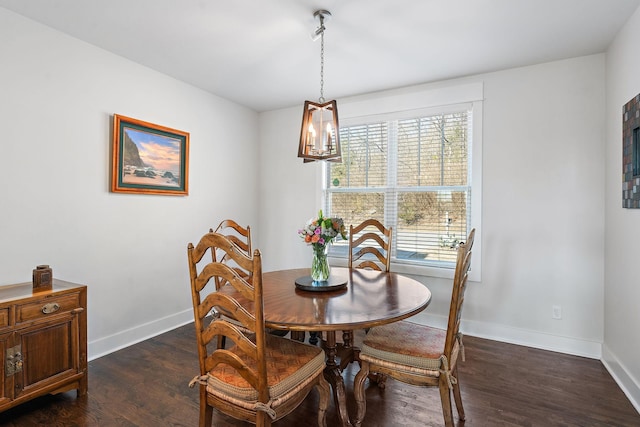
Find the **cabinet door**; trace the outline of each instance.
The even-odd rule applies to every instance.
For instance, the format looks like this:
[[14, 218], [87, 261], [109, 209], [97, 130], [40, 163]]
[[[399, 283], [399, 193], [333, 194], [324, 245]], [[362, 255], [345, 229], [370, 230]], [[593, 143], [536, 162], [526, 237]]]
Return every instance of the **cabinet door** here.
[[11, 401], [13, 394], [13, 377], [6, 371], [7, 363], [7, 357], [8, 349], [12, 347], [12, 339], [13, 333], [10, 332], [0, 334], [0, 349], [2, 356], [3, 363], [0, 363], [0, 408]]
[[20, 344], [23, 360], [22, 371], [14, 375], [15, 398], [25, 397], [29, 393], [41, 392], [46, 389], [48, 393], [56, 390], [56, 384], [79, 374], [79, 338], [78, 315], [66, 314], [46, 322], [42, 322], [16, 331], [16, 342]]

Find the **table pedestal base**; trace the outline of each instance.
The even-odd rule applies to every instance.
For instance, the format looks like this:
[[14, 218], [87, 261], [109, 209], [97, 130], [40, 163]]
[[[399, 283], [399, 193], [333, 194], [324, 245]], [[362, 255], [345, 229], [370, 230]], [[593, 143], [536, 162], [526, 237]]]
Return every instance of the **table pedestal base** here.
[[355, 360], [354, 355], [353, 347], [342, 347], [340, 357], [340, 366], [336, 362], [337, 349], [335, 331], [328, 331], [326, 334], [326, 342], [325, 351], [327, 358], [325, 371], [324, 372], [326, 380], [331, 384], [339, 417], [343, 426], [352, 426], [349, 417], [347, 408], [345, 384], [342, 375], [342, 369], [350, 363]]

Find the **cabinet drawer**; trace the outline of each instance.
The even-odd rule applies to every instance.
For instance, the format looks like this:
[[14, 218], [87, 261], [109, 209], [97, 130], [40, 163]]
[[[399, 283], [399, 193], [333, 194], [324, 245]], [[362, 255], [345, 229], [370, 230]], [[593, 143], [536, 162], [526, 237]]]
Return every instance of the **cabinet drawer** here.
[[0, 309], [0, 328], [6, 327], [9, 326], [9, 308], [4, 308]]
[[79, 293], [72, 293], [49, 298], [45, 298], [37, 301], [16, 306], [16, 323], [45, 318], [54, 315], [70, 311], [78, 307], [79, 307]]

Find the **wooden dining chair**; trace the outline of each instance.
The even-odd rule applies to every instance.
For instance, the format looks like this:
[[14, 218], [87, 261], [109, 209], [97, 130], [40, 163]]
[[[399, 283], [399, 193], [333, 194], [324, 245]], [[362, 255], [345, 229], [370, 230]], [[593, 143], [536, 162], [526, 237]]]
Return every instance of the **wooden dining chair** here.
[[359, 355], [361, 368], [354, 380], [354, 393], [357, 404], [356, 427], [361, 426], [366, 412], [365, 379], [372, 373], [383, 374], [405, 383], [420, 386], [435, 386], [439, 387], [444, 418], [446, 427], [454, 426], [451, 401], [452, 391], [460, 420], [465, 420], [458, 379], [457, 361], [460, 354], [464, 357], [460, 327], [461, 315], [471, 258], [475, 229], [472, 229], [465, 243], [459, 244], [448, 321], [447, 330], [421, 325], [406, 320], [373, 328], [365, 338]]
[[[250, 226], [243, 227], [235, 221], [231, 219], [225, 219], [217, 226], [215, 230], [210, 228], [208, 232], [214, 232], [225, 236], [248, 256], [250, 256], [252, 247]], [[243, 271], [240, 266], [233, 262], [223, 250], [211, 250], [212, 261], [226, 263], [232, 267], [239, 275], [249, 277], [249, 272]], [[232, 313], [213, 311], [213, 317], [224, 316], [234, 323], [243, 331], [242, 324], [234, 318]], [[220, 290], [226, 283], [221, 277], [216, 277], [215, 282], [216, 290]], [[222, 349], [225, 345], [225, 337], [221, 334], [218, 338], [218, 346]]]
[[[226, 236], [210, 232], [201, 238], [198, 245], [188, 244], [188, 258], [200, 371], [190, 383], [191, 387], [199, 384], [200, 398], [199, 427], [212, 426], [213, 408], [234, 418], [250, 422], [260, 426], [270, 426], [272, 422], [286, 416], [302, 403], [312, 388], [316, 387], [319, 397], [318, 426], [326, 427], [325, 416], [330, 397], [330, 386], [324, 378], [325, 354], [320, 348], [266, 333], [263, 308], [262, 267], [260, 251], [255, 250], [251, 258]], [[250, 273], [250, 281], [226, 263], [213, 261], [198, 269], [200, 262], [208, 251], [221, 251], [245, 271]], [[240, 330], [237, 325], [220, 316], [209, 323], [205, 319], [214, 307], [233, 314], [248, 333]], [[231, 345], [227, 348], [219, 348], [213, 343], [217, 336], [225, 336]], [[216, 278], [220, 278], [226, 283], [225, 290], [215, 291]], [[242, 306], [234, 296], [240, 295], [246, 300]]]
[[[215, 230], [211, 229], [209, 231], [224, 235], [247, 255], [250, 256], [252, 247], [251, 232], [250, 226], [242, 227], [235, 221], [231, 219], [225, 219], [217, 226]], [[212, 261], [218, 261], [229, 264], [239, 275], [249, 276], [249, 272], [243, 271], [241, 267], [236, 264], [224, 253], [220, 253], [212, 252]], [[267, 328], [267, 332], [274, 335], [285, 336], [289, 331], [277, 330]], [[216, 280], [216, 289], [218, 290], [226, 284], [219, 276]], [[222, 315], [227, 316], [230, 320], [234, 322], [242, 329], [240, 323], [235, 321], [231, 313], [222, 313]], [[219, 346], [224, 347], [225, 343], [225, 339], [222, 335], [219, 339]]]
[[[367, 219], [356, 226], [350, 225], [349, 233], [348, 264], [348, 268], [367, 268], [386, 272], [390, 271], [391, 251], [393, 235], [393, 227], [385, 228], [382, 223], [375, 219]], [[368, 254], [375, 256], [375, 260], [366, 255]]]
[[[242, 227], [235, 221], [231, 219], [224, 219], [215, 229], [209, 229], [209, 231], [224, 235], [237, 246], [246, 254], [250, 256], [252, 250], [251, 231], [250, 226]], [[228, 256], [223, 253], [212, 252], [212, 260], [215, 261], [225, 262], [229, 260]], [[225, 283], [216, 282], [216, 289], [220, 289]], [[236, 265], [232, 267], [241, 274], [243, 274], [239, 266]], [[219, 277], [217, 280], [221, 280]]]
[[[391, 248], [393, 236], [393, 227], [386, 228], [381, 222], [375, 219], [368, 219], [355, 226], [350, 225], [349, 231], [348, 264], [348, 268], [358, 268], [389, 272], [391, 259]], [[343, 331], [343, 335], [342, 340], [345, 346], [349, 346], [353, 344], [353, 331]], [[384, 385], [384, 379], [380, 376], [380, 384]]]

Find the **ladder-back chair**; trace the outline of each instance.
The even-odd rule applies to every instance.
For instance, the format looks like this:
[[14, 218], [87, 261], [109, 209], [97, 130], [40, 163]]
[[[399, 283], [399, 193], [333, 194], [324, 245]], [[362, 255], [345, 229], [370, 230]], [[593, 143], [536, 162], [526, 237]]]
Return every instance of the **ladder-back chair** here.
[[[250, 258], [228, 238], [216, 233], [207, 233], [196, 246], [188, 243], [188, 258], [200, 371], [198, 375], [191, 381], [190, 386], [199, 385], [200, 397], [200, 407], [199, 426], [208, 427], [212, 425], [213, 408], [234, 418], [254, 423], [258, 426], [266, 426], [292, 412], [306, 397], [313, 387], [317, 388], [319, 397], [318, 426], [326, 426], [325, 414], [330, 398], [330, 387], [324, 378], [325, 356], [321, 348], [265, 333], [264, 323], [261, 255], [257, 249]], [[200, 262], [208, 251], [221, 251], [244, 271], [248, 272], [249, 276], [242, 276], [225, 262], [213, 261], [198, 269]], [[205, 317], [215, 308], [232, 313], [243, 329], [223, 317], [218, 317], [209, 323]], [[219, 348], [215, 343], [217, 336], [225, 336], [230, 342], [229, 348]], [[224, 290], [215, 290], [215, 280], [220, 277], [226, 284]], [[242, 306], [234, 296], [240, 296], [247, 301]]]
[[[215, 229], [209, 229], [210, 232], [214, 232], [225, 236], [245, 253], [249, 256], [251, 256], [252, 246], [250, 226], [244, 227], [240, 226], [237, 222], [231, 219], [224, 219]], [[224, 253], [220, 253], [212, 252], [212, 261], [217, 261], [224, 262], [229, 260], [227, 255]], [[217, 289], [224, 285], [224, 283], [220, 282], [218, 277], [216, 284]], [[239, 266], [235, 265], [233, 267], [241, 274], [241, 270]]]
[[[386, 228], [380, 221], [373, 219], [368, 219], [355, 226], [350, 225], [349, 232], [348, 261], [348, 268], [354, 268], [371, 269], [379, 271], [390, 272], [391, 248], [393, 236], [393, 227]], [[343, 331], [343, 335], [342, 339], [345, 346], [349, 346], [353, 344], [353, 331]], [[382, 385], [384, 380], [381, 376], [380, 380]], [[372, 259], [371, 255], [376, 258]]]
[[[390, 271], [391, 252], [391, 248], [393, 236], [393, 227], [385, 228], [383, 224], [375, 219], [368, 219], [354, 227], [350, 225], [349, 237], [348, 268], [367, 268], [386, 272]], [[375, 255], [376, 261], [365, 255], [370, 254]]]
[[446, 427], [453, 427], [451, 396], [452, 391], [460, 421], [465, 419], [458, 378], [457, 360], [460, 353], [464, 357], [460, 327], [462, 309], [470, 264], [475, 232], [473, 228], [465, 242], [460, 245], [458, 249], [447, 328], [444, 330], [418, 324], [406, 320], [373, 328], [363, 341], [360, 354], [361, 368], [354, 380], [354, 392], [357, 405], [356, 427], [361, 426], [366, 410], [366, 399], [364, 383], [370, 373], [383, 374], [405, 383], [420, 386], [435, 386], [439, 387], [444, 418]]

